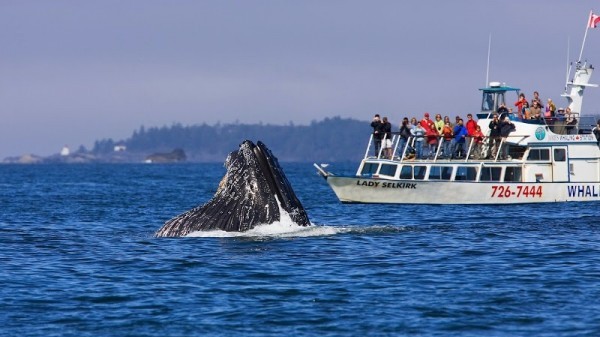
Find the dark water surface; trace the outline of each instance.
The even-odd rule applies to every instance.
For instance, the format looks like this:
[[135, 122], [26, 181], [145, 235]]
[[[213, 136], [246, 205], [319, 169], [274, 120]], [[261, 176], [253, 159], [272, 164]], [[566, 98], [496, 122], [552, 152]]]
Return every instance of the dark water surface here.
[[210, 199], [225, 171], [221, 164], [151, 165], [88, 165], [0, 166], [0, 334], [4, 336], [302, 336], [600, 336], [600, 208], [598, 203], [503, 206], [435, 206], [341, 205], [310, 164], [283, 164], [285, 172], [316, 227], [296, 230], [284, 223], [253, 234], [169, 239], [151, 237], [164, 221]]

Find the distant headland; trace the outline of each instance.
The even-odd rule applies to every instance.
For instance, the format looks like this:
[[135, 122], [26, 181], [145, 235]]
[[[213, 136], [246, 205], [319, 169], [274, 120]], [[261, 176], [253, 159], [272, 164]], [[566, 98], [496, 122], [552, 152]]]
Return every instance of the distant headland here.
[[132, 136], [122, 140], [104, 139], [95, 141], [93, 148], [89, 150], [82, 146], [75, 150], [65, 147], [55, 154], [45, 157], [32, 154], [3, 158], [2, 164], [54, 164], [58, 163], [71, 164], [98, 163], [143, 163], [218, 162], [222, 162], [229, 153], [237, 149], [240, 143], [247, 139], [254, 141], [260, 140], [268, 144], [280, 161], [295, 162], [338, 162], [359, 160], [362, 156], [372, 130], [368, 122], [337, 117], [317, 121], [313, 121], [308, 125], [295, 125], [291, 122], [287, 125], [255, 124], [223, 124], [209, 125], [205, 124], [186, 126], [175, 124], [169, 126], [145, 128], [143, 126], [133, 132]]

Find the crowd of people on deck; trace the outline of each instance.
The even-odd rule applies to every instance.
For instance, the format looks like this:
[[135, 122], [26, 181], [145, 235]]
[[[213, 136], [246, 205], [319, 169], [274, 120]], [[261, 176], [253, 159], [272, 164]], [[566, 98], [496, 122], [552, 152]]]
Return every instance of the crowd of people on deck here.
[[[514, 104], [516, 112], [501, 104], [489, 124], [489, 134], [484, 135], [471, 113], [467, 114], [467, 122], [457, 115], [453, 124], [448, 116], [436, 114], [433, 120], [428, 112], [424, 113], [423, 117], [419, 122], [414, 116], [410, 120], [404, 116], [399, 129], [399, 135], [398, 156], [404, 155], [406, 159], [431, 159], [435, 157], [449, 159], [464, 159], [469, 152], [469, 158], [478, 159], [496, 158], [509, 159], [508, 145], [504, 142], [511, 132], [515, 130], [515, 125], [511, 122], [511, 117], [520, 120], [541, 120], [550, 121], [556, 117], [563, 118], [567, 133], [571, 135], [577, 124], [577, 119], [571, 112], [570, 108], [557, 111], [556, 106], [550, 98], [543, 104], [536, 90], [530, 103], [522, 92]], [[377, 113], [372, 121], [375, 155], [391, 159], [393, 154], [392, 143], [392, 125], [386, 116], [382, 118]], [[483, 153], [483, 144], [485, 138], [489, 139], [489, 151]], [[594, 132], [600, 144], [600, 123]]]

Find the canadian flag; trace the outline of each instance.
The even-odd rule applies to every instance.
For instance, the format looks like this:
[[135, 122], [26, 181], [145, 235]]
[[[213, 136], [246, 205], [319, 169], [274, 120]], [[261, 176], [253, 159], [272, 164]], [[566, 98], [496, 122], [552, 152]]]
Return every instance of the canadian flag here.
[[592, 13], [590, 15], [589, 23], [588, 27], [591, 28], [596, 28], [600, 23], [600, 16]]

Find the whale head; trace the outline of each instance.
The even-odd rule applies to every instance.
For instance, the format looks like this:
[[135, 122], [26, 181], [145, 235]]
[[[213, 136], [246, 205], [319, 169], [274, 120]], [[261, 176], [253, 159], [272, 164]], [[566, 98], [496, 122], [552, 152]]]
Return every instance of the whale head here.
[[258, 141], [256, 145], [252, 141], [246, 140], [240, 144], [239, 149], [229, 154], [225, 162], [226, 172], [213, 198], [205, 204], [192, 209], [169, 220], [154, 234], [158, 237], [173, 237], [184, 236], [192, 232], [199, 231], [219, 230], [243, 232], [262, 224], [270, 224], [281, 220], [281, 212], [287, 212], [292, 220], [297, 224], [303, 226], [311, 225], [308, 217], [301, 203], [295, 194], [292, 188], [276, 158], [263, 142]]

